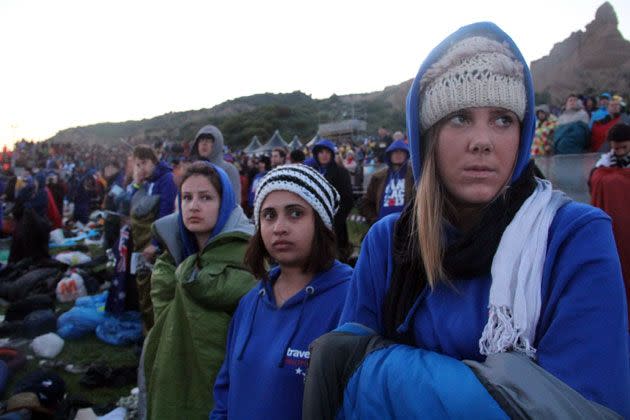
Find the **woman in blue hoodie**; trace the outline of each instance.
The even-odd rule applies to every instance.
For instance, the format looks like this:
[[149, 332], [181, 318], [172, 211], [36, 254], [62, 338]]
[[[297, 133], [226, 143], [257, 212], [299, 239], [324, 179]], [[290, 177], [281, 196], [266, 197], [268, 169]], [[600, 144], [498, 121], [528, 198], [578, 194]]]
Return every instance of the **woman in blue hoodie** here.
[[[217, 378], [214, 389], [215, 408], [210, 417], [215, 419], [228, 418], [240, 419], [301, 418], [301, 411], [304, 382], [310, 356], [309, 345], [311, 341], [334, 328], [338, 322], [352, 271], [350, 267], [335, 260], [335, 242], [332, 227], [334, 216], [339, 204], [339, 194], [318, 172], [304, 165], [285, 165], [268, 172], [258, 187], [254, 209], [256, 232], [250, 243], [245, 259], [255, 275], [261, 278], [259, 285], [242, 299], [232, 321], [228, 336], [226, 358]], [[274, 260], [278, 265], [267, 272], [264, 265]]]
[[[630, 416], [630, 376], [626, 306], [622, 277], [609, 217], [598, 209], [572, 201], [535, 176], [529, 155], [535, 124], [533, 84], [526, 62], [510, 37], [492, 23], [478, 23], [461, 28], [437, 46], [422, 65], [407, 97], [407, 125], [416, 190], [414, 199], [399, 216], [389, 215], [372, 226], [363, 243], [340, 324], [364, 326], [362, 332], [386, 338], [347, 378], [341, 414], [413, 417], [424, 414], [433, 417], [505, 418], [505, 414], [547, 418], [585, 416], [612, 410], [625, 417]], [[331, 358], [320, 354], [316, 345], [309, 375], [332, 363]]]

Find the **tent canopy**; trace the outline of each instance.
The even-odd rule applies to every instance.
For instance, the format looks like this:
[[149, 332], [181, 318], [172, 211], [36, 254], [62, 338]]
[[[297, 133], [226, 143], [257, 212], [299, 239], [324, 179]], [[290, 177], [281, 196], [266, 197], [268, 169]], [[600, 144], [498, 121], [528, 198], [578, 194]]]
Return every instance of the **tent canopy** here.
[[303, 146], [299, 139], [297, 135], [295, 135], [292, 140], [289, 144], [288, 146], [290, 150], [297, 150], [302, 148]]

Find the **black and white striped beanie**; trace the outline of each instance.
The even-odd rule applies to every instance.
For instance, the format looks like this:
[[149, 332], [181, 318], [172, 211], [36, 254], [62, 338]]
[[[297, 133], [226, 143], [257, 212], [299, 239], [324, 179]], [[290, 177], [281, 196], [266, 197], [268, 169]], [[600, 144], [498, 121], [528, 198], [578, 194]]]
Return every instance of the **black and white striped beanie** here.
[[254, 208], [254, 217], [256, 228], [259, 228], [259, 215], [262, 203], [268, 194], [274, 191], [282, 190], [294, 193], [309, 203], [329, 229], [333, 230], [333, 219], [339, 208], [340, 196], [336, 189], [317, 171], [310, 167], [302, 164], [292, 164], [277, 167], [264, 176], [256, 190]]

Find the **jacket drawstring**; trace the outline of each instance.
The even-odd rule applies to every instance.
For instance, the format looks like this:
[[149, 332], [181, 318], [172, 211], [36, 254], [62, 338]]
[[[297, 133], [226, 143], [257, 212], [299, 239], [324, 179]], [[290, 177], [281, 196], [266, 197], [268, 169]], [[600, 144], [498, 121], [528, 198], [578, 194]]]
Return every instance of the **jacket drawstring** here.
[[280, 360], [277, 367], [284, 367], [284, 362], [285, 356], [292, 341], [299, 327], [306, 303], [309, 296], [314, 294], [315, 290], [312, 285], [305, 288], [305, 293], [299, 315], [292, 332], [283, 349]]
[[255, 319], [256, 314], [258, 305], [261, 298], [267, 294], [264, 288], [260, 289], [257, 295], [256, 302], [254, 306], [250, 320], [248, 332], [246, 336], [245, 340], [238, 355], [237, 360], [242, 360], [244, 353], [249, 341], [253, 331], [253, 326]]

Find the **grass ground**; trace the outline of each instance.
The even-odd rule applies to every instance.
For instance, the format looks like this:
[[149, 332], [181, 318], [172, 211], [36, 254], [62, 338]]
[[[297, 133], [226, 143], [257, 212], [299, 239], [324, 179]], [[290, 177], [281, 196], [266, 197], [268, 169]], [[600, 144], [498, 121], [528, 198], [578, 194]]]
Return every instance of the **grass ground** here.
[[[110, 367], [119, 367], [133, 365], [137, 365], [139, 357], [137, 346], [113, 346], [100, 341], [93, 333], [77, 340], [66, 340], [62, 351], [54, 360], [80, 366], [88, 366], [92, 364], [104, 364]], [[130, 390], [136, 385], [113, 388], [86, 389], [78, 384], [83, 374], [78, 374], [66, 372], [63, 367], [52, 368], [57, 373], [63, 378], [66, 383], [68, 394], [81, 397], [91, 401], [96, 405], [104, 405], [115, 402], [121, 397], [129, 395]], [[354, 247], [354, 255], [358, 255], [361, 242], [368, 229], [367, 225], [358, 222], [348, 221], [348, 228], [350, 240]], [[8, 384], [3, 398], [10, 396], [15, 383], [29, 373], [39, 368], [39, 358], [31, 358], [25, 367], [14, 376]], [[94, 257], [104, 252], [99, 246], [88, 246], [88, 253]], [[64, 312], [72, 308], [71, 304], [57, 304], [57, 312]], [[53, 254], [63, 251], [63, 249], [56, 249]], [[28, 354], [32, 354], [29, 348], [25, 348]]]
[[[103, 342], [96, 337], [94, 332], [80, 339], [72, 340], [66, 340], [62, 352], [52, 361], [63, 361], [65, 365], [70, 364], [88, 367], [93, 364], [102, 364], [113, 368], [133, 365], [137, 365], [139, 359], [138, 346], [134, 345], [124, 346], [113, 346]], [[134, 384], [116, 388], [107, 388], [89, 389], [82, 387], [79, 383], [83, 374], [66, 372], [63, 366], [51, 368], [63, 378], [66, 384], [68, 395], [79, 396], [101, 406], [116, 402], [121, 397], [129, 395], [131, 389], [137, 385]], [[11, 395], [14, 385], [29, 373], [40, 368], [39, 362], [44, 359], [36, 358], [28, 346], [21, 347], [29, 357], [26, 366], [17, 373], [8, 383], [4, 395], [4, 399]], [[103, 253], [102, 247], [90, 245], [87, 250], [90, 255], [95, 257]], [[61, 304], [57, 303], [56, 310], [58, 315], [72, 308], [74, 304]], [[63, 249], [56, 249], [50, 253], [54, 255], [65, 250]], [[96, 271], [105, 270], [104, 266], [96, 268]]]

